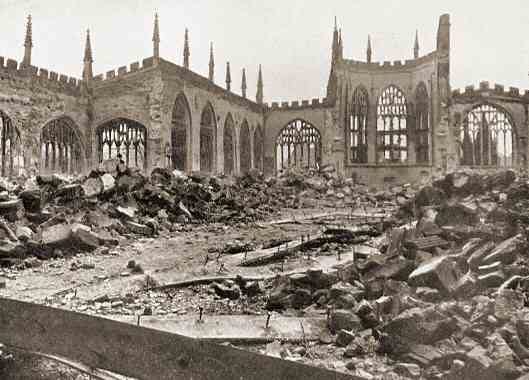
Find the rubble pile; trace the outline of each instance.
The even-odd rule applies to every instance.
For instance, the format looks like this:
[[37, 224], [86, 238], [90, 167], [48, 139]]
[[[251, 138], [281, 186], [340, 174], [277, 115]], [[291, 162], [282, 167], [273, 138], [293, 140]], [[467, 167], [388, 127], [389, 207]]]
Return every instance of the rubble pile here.
[[91, 251], [103, 246], [115, 246], [123, 236], [135, 235], [152, 236], [163, 230], [174, 232], [180, 226], [192, 223], [251, 223], [279, 213], [281, 209], [318, 206], [326, 199], [332, 206], [370, 202], [368, 191], [350, 180], [339, 179], [329, 170], [307, 176], [302, 173], [289, 172], [278, 178], [264, 178], [261, 173], [253, 172], [236, 179], [206, 176], [199, 174], [188, 176], [181, 171], [155, 168], [149, 178], [131, 169], [119, 175], [100, 169], [92, 172], [86, 177], [70, 178], [56, 174], [38, 176], [21, 183], [2, 181], [0, 185], [0, 261], [3, 266], [17, 263], [26, 256], [32, 255], [42, 259], [61, 256], [79, 251]]
[[383, 375], [399, 375], [406, 378], [449, 379], [520, 379], [529, 372], [529, 245], [527, 240], [529, 184], [524, 178], [517, 179], [511, 170], [488, 175], [469, 173], [453, 173], [422, 188], [397, 211], [402, 225], [387, 231], [385, 240], [378, 245], [381, 254], [358, 256], [356, 260], [338, 265], [328, 272], [317, 269], [295, 274], [281, 275], [264, 285], [268, 310], [305, 315], [326, 315], [331, 338], [322, 343], [334, 345], [346, 368], [355, 368], [368, 358], [388, 356], [393, 362]]

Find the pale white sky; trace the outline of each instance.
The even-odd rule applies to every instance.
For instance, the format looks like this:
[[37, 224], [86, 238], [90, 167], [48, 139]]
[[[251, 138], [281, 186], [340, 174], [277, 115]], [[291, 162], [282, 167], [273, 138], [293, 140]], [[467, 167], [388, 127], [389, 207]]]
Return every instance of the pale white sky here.
[[247, 67], [248, 95], [254, 99], [258, 64], [263, 65], [266, 102], [323, 97], [328, 76], [333, 19], [336, 14], [343, 33], [345, 57], [364, 60], [367, 34], [371, 34], [374, 60], [408, 59], [412, 56], [415, 29], [419, 29], [421, 55], [434, 50], [439, 15], [450, 12], [452, 27], [452, 88], [458, 88], [484, 80], [509, 86], [529, 88], [529, 0], [505, 0], [501, 2], [489, 0], [328, 0], [324, 1], [288, 0], [0, 0], [0, 55], [22, 60], [26, 14], [32, 13], [34, 38], [33, 65], [80, 78], [86, 27], [91, 29], [95, 73], [102, 73], [152, 55], [153, 12], [158, 11], [160, 17], [161, 57], [182, 64], [184, 28], [189, 27], [191, 50], [191, 69], [207, 77], [210, 41], [214, 42], [216, 65], [216, 82], [224, 85], [226, 60], [230, 61], [232, 72], [232, 90], [239, 92], [242, 67]]

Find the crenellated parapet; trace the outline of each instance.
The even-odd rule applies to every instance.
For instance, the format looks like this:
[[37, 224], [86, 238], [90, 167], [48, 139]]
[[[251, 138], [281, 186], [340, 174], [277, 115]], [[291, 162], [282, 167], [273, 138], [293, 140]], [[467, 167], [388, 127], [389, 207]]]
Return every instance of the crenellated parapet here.
[[154, 67], [154, 58], [152, 57], [142, 59], [141, 66], [139, 61], [134, 62], [127, 66], [122, 66], [116, 69], [107, 71], [105, 74], [100, 74], [93, 77], [94, 82], [112, 81], [113, 80], [118, 79], [137, 73], [147, 70]]
[[313, 98], [315, 99], [287, 102], [272, 102], [271, 104], [265, 103], [264, 105], [267, 111], [274, 110], [288, 110], [311, 109], [318, 109], [324, 107], [330, 106], [328, 103], [326, 98], [321, 99], [317, 98]]
[[452, 92], [452, 97], [455, 102], [462, 101], [471, 101], [478, 97], [483, 97], [500, 98], [512, 101], [529, 102], [529, 90], [522, 91], [516, 87], [505, 87], [504, 85], [498, 84], [491, 85], [489, 81], [481, 81], [478, 87], [471, 85], [467, 86], [463, 89], [454, 89]]
[[345, 59], [340, 62], [344, 68], [349, 69], [363, 71], [379, 71], [386, 72], [407, 70], [411, 70], [425, 64], [433, 62], [437, 55], [437, 50], [424, 56], [414, 59], [402, 61], [400, 60], [393, 61], [373, 62], [366, 62], [349, 59]]
[[18, 79], [25, 80], [29, 79], [38, 83], [40, 86], [48, 88], [55, 91], [62, 91], [74, 95], [79, 95], [80, 93], [82, 80], [42, 68], [38, 68], [34, 66], [25, 67], [20, 63], [15, 60], [10, 58], [0, 57], [0, 79]]

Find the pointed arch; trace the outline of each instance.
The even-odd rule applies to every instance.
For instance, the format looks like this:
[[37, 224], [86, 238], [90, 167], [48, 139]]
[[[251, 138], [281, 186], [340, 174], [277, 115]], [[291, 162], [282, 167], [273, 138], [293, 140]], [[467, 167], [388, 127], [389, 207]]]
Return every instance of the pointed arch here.
[[430, 113], [430, 102], [427, 88], [424, 82], [420, 82], [417, 87], [415, 93], [415, 131], [416, 161], [417, 163], [426, 164], [430, 162], [431, 138]]
[[254, 142], [253, 148], [254, 156], [254, 168], [262, 172], [264, 168], [263, 166], [264, 158], [264, 139], [262, 127], [258, 124], [256, 128], [255, 128], [253, 140]]
[[189, 171], [191, 166], [189, 160], [191, 154], [190, 150], [191, 134], [191, 114], [188, 101], [184, 93], [180, 93], [176, 98], [174, 104], [172, 114], [171, 143], [171, 151], [168, 158], [172, 163], [171, 168], [183, 171]]
[[408, 159], [408, 132], [407, 128], [408, 120], [408, 106], [406, 97], [403, 91], [394, 85], [390, 85], [384, 89], [378, 99], [377, 106], [377, 162], [406, 162]]
[[321, 135], [318, 129], [311, 124], [301, 119], [294, 119], [285, 126], [279, 133], [276, 139], [276, 164], [277, 170], [287, 169], [291, 167], [295, 167], [305, 169], [318, 167], [321, 163], [321, 158], [322, 144]]
[[353, 93], [346, 117], [346, 136], [347, 152], [350, 163], [367, 163], [368, 132], [367, 128], [369, 105], [369, 96], [366, 89], [362, 84], [361, 86], [356, 87]]
[[202, 111], [201, 117], [200, 134], [200, 170], [209, 173], [214, 173], [216, 165], [216, 142], [217, 126], [215, 113], [211, 103], [208, 101]]
[[224, 159], [224, 174], [228, 175], [232, 175], [235, 170], [235, 150], [234, 127], [235, 124], [231, 113], [228, 113], [224, 125], [223, 143]]
[[250, 129], [248, 123], [246, 119], [244, 119], [241, 125], [240, 132], [240, 145], [239, 143], [240, 149], [240, 168], [241, 174], [245, 174], [249, 172], [251, 168], [251, 154]]
[[41, 168], [43, 172], [54, 173], [77, 174], [82, 172], [84, 168], [84, 149], [82, 141], [78, 131], [78, 127], [72, 119], [63, 115], [46, 123], [42, 128], [40, 137], [41, 161]]
[[1, 177], [18, 175], [19, 171], [24, 165], [24, 161], [22, 151], [21, 134], [11, 118], [4, 112], [0, 109], [0, 143]]
[[480, 166], [513, 167], [515, 163], [516, 145], [516, 129], [511, 115], [504, 109], [496, 105], [488, 103], [481, 103], [476, 105], [466, 113], [464, 119], [460, 137], [462, 144], [460, 155], [461, 159], [461, 165]]
[[125, 118], [117, 118], [108, 121], [98, 126], [96, 130], [98, 151], [98, 160], [100, 163], [106, 160], [115, 159], [120, 155], [128, 167], [135, 167], [143, 170], [147, 170], [147, 130], [144, 125], [136, 121]]

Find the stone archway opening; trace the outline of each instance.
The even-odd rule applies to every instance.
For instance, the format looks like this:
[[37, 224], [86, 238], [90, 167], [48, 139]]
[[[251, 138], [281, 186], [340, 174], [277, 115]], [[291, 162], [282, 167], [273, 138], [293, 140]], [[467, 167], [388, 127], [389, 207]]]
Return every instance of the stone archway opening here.
[[465, 116], [461, 130], [461, 154], [460, 152], [461, 165], [487, 167], [512, 167], [515, 163], [515, 130], [511, 115], [495, 105], [482, 103], [472, 108]]
[[247, 121], [245, 119], [241, 125], [240, 134], [240, 168], [241, 174], [247, 174], [251, 169], [251, 150], [250, 133], [250, 129]]
[[21, 137], [18, 129], [14, 124], [11, 118], [7, 114], [0, 110], [0, 149], [1, 171], [1, 177], [9, 177], [18, 175], [24, 166], [24, 160], [22, 150]]
[[117, 118], [104, 123], [97, 128], [96, 133], [97, 134], [98, 160], [100, 163], [107, 160], [117, 159], [118, 155], [120, 154], [128, 167], [137, 168], [143, 170], [147, 170], [147, 130], [145, 126], [138, 122], [124, 118]]
[[84, 151], [82, 147], [82, 143], [78, 135], [75, 123], [69, 117], [61, 117], [50, 121], [43, 126], [41, 133], [40, 147], [41, 151], [41, 171], [45, 173], [79, 174], [83, 171], [84, 157]]
[[235, 152], [234, 145], [235, 147], [234, 132], [234, 122], [231, 114], [228, 114], [225, 121], [223, 138], [224, 164], [224, 174], [228, 175], [232, 175], [235, 170]]
[[321, 135], [318, 129], [311, 124], [301, 119], [296, 119], [287, 124], [279, 133], [276, 139], [276, 169], [280, 171], [292, 168], [307, 169], [317, 168], [321, 163], [321, 154], [322, 146]]
[[254, 133], [254, 168], [262, 172], [264, 168], [264, 138], [262, 129], [260, 125], [258, 125]]
[[186, 171], [190, 170], [190, 164], [188, 161], [191, 129], [191, 116], [188, 102], [184, 94], [181, 94], [176, 98], [172, 114], [171, 143], [170, 155], [168, 153], [168, 158], [171, 162], [171, 168]]
[[209, 102], [204, 108], [201, 115], [200, 136], [200, 169], [202, 172], [211, 173], [215, 172], [216, 154], [216, 140], [217, 126], [215, 114], [212, 106]]

